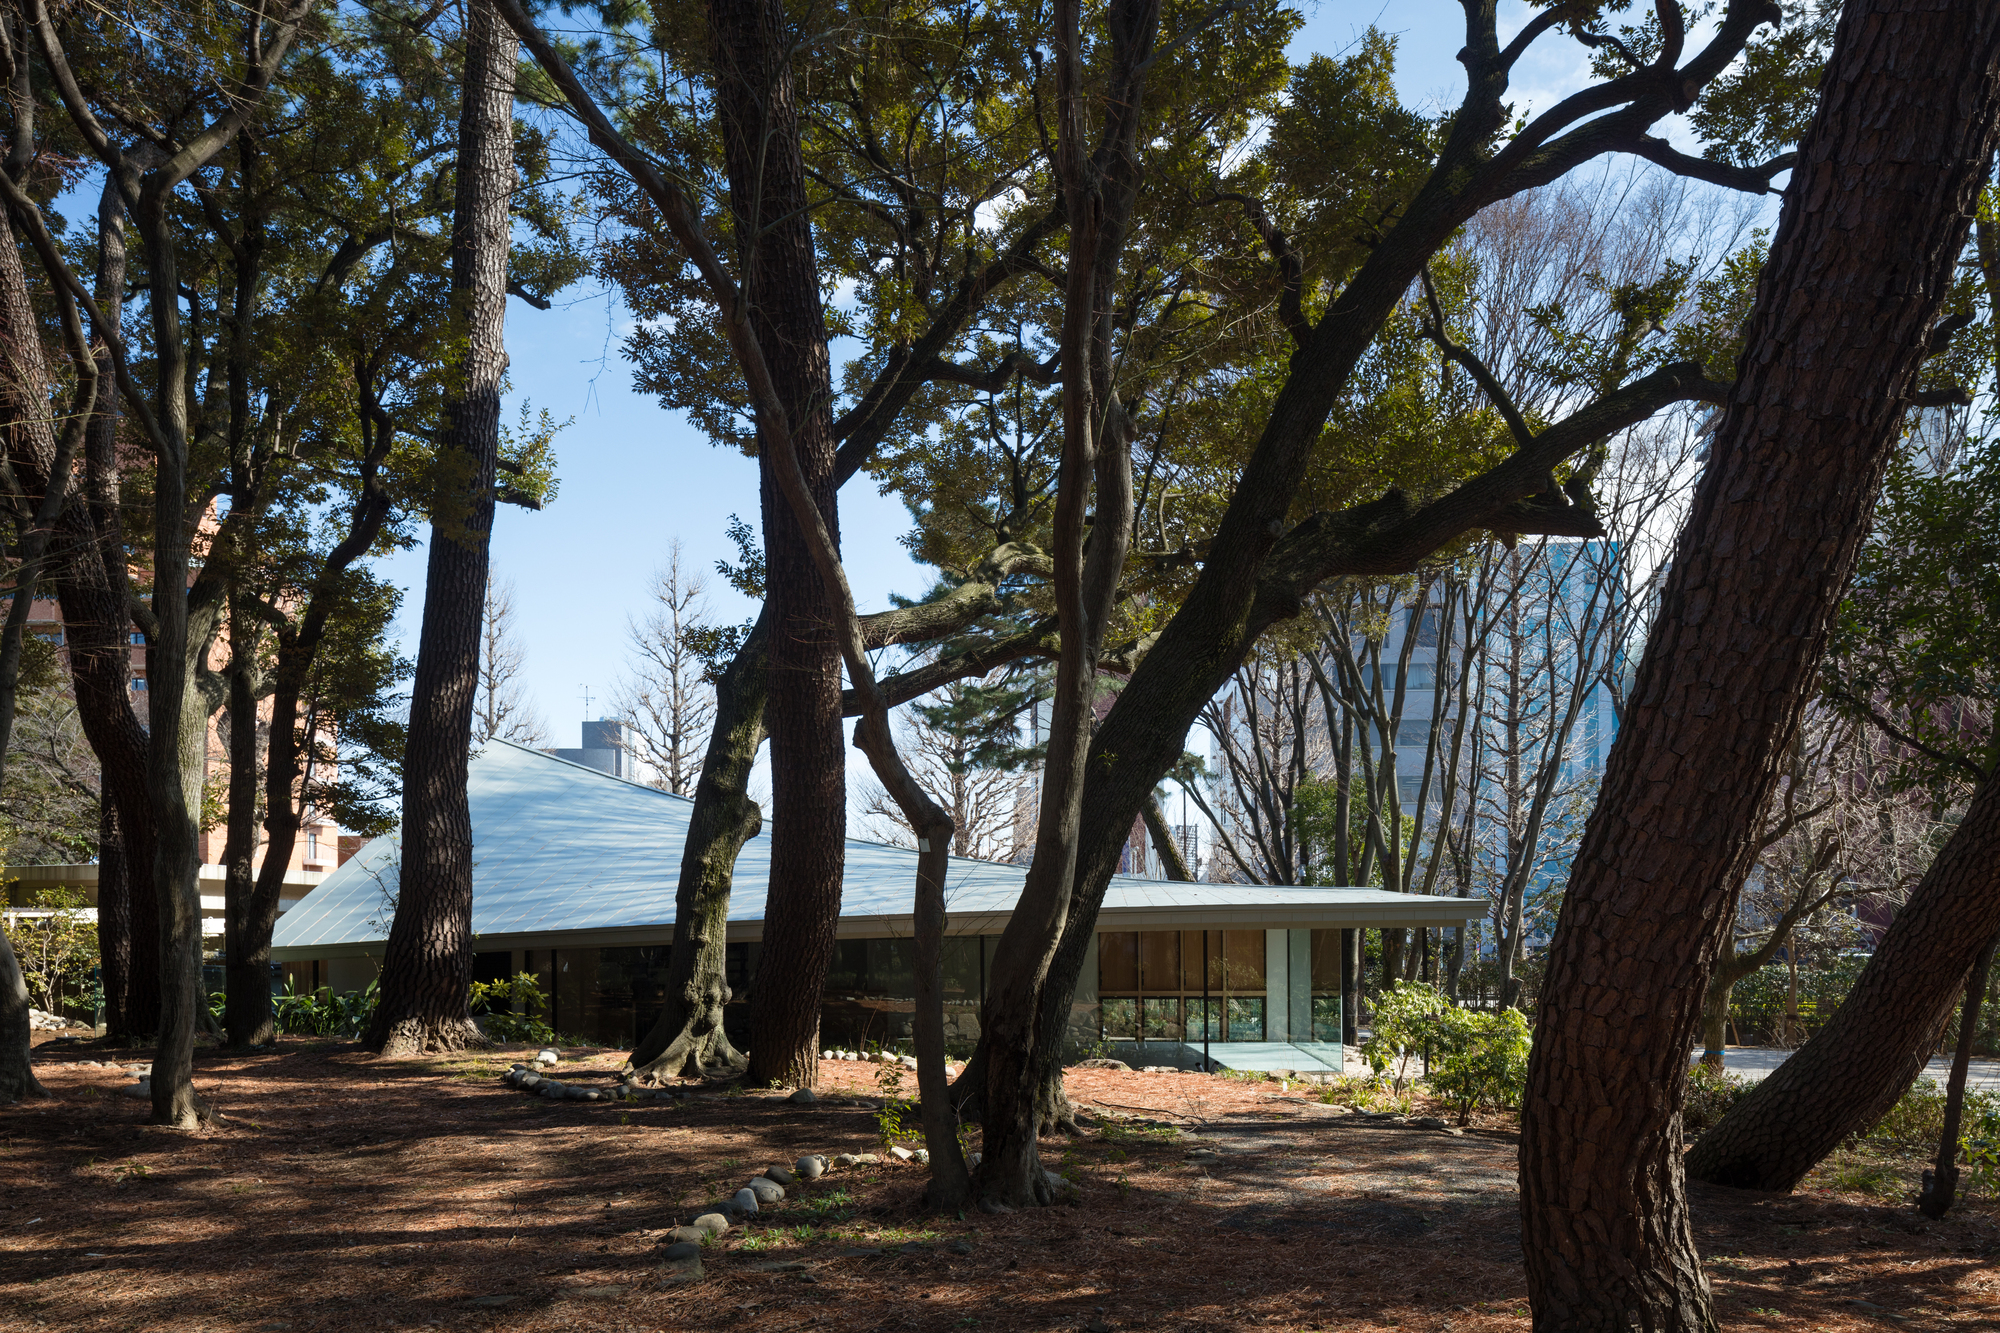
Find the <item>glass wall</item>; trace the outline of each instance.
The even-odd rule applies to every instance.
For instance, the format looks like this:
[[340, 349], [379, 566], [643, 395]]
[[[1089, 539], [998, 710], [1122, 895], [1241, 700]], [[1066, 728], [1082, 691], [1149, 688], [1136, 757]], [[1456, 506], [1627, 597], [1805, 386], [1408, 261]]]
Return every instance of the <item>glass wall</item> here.
[[1338, 1045], [1342, 1041], [1341, 946], [1342, 930], [1336, 929], [1312, 929], [1310, 948], [1311, 1040]]
[[1103, 932], [1099, 937], [1099, 997], [1103, 1040], [1224, 1041], [1264, 1041], [1266, 1029], [1266, 942], [1263, 930]]

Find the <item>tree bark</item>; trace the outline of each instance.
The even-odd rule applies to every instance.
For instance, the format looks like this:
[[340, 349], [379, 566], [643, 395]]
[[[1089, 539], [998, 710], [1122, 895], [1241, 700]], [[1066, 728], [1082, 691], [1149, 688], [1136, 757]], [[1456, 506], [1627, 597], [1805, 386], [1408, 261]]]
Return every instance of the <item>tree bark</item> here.
[[260, 1040], [255, 1014], [269, 1012], [268, 949], [262, 961], [251, 958], [248, 946], [255, 879], [252, 862], [256, 844], [256, 812], [259, 773], [258, 712], [254, 663], [263, 628], [244, 606], [242, 596], [231, 596], [229, 660], [226, 671], [229, 765], [227, 825], [222, 859], [225, 878], [225, 1032], [231, 1047], [247, 1048]]
[[1972, 0], [1864, 0], [1847, 6], [1747, 327], [1746, 352], [1683, 533], [1596, 808], [1577, 853], [1542, 989], [1520, 1148], [1524, 1248], [1536, 1330], [1711, 1330], [1717, 1327], [1691, 1229], [1681, 1170], [1681, 1104], [1702, 994], [1755, 850], [1754, 834], [1794, 731], [1919, 368], [1936, 312], [1950, 285], [1994, 143], [2000, 12]]
[[11, 944], [4, 931], [0, 931], [0, 1104], [49, 1095], [33, 1074], [29, 992]]
[[1959, 1174], [1958, 1163], [1961, 1124], [1971, 1056], [1980, 1013], [1999, 937], [1990, 942], [1968, 976], [1962, 1007], [1960, 1029], [1948, 1080], [1945, 1113], [1936, 1160], [1932, 1171], [1925, 1173], [1924, 1186], [1917, 1203], [1922, 1213], [1934, 1219], [1942, 1217], [1953, 1206]]
[[[812, 562], [805, 535], [774, 478], [767, 444], [759, 469], [768, 597], [773, 604], [766, 721], [770, 736], [773, 816], [770, 877], [748, 1079], [758, 1085], [813, 1087], [817, 1081], [820, 1007], [840, 909], [845, 847], [845, 751], [840, 702], [841, 666], [833, 599]], [[751, 327], [780, 400], [790, 408], [789, 431], [803, 477], [838, 549], [831, 380], [784, 11], [775, 0], [711, 0], [709, 11], [716, 51], [717, 95], [732, 209], [743, 245], [741, 286]]]
[[434, 497], [424, 605], [406, 751], [397, 908], [385, 949], [377, 1009], [363, 1043], [383, 1055], [408, 1055], [484, 1044], [469, 1014], [473, 856], [467, 777], [499, 441], [501, 382], [505, 370], [504, 321], [511, 232], [513, 97], [519, 41], [488, 0], [471, 0], [466, 7], [466, 47], [453, 230], [450, 249], [451, 294], [468, 331], [457, 394], [445, 404], [440, 475], [449, 478]]
[[1687, 1154], [1688, 1175], [1721, 1186], [1788, 1191], [1848, 1136], [1871, 1127], [1911, 1086], [1927, 1062], [1979, 952], [2000, 932], [2000, 895], [1993, 892], [1992, 866], [2000, 848], [2000, 780], [1988, 779], [1981, 786], [1950, 839], [1893, 920], [1851, 992], [1826, 1025], [1701, 1137]]
[[773, 611], [768, 600], [757, 622], [716, 685], [716, 715], [697, 783], [680, 869], [664, 1008], [650, 1032], [633, 1052], [627, 1069], [646, 1081], [743, 1069], [746, 1062], [723, 1031], [724, 1006], [731, 997], [726, 978], [726, 928], [734, 865], [743, 845], [761, 830], [761, 811], [748, 794], [748, 778], [763, 738], [769, 666], [767, 654]]

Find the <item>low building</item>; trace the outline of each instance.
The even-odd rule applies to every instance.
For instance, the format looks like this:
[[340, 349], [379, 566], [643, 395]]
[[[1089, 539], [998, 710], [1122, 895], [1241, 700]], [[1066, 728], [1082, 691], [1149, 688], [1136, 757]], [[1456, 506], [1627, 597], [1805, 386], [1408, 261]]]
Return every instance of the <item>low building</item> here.
[[[472, 758], [468, 784], [474, 840], [475, 976], [489, 980], [525, 971], [542, 979], [557, 1030], [612, 1047], [629, 1047], [652, 1026], [663, 1001], [679, 864], [693, 802], [524, 746], [495, 740]], [[1071, 1012], [1071, 1045], [1168, 1065], [1192, 1063], [1204, 1041], [1239, 1048], [1216, 1056], [1226, 1064], [1339, 1066], [1339, 932], [1346, 927], [1458, 926], [1482, 910], [1476, 901], [1349, 888], [1256, 886], [1120, 878], [1108, 888]], [[822, 1009], [822, 1044], [850, 1048], [906, 1041], [912, 1018], [914, 851], [849, 839], [837, 942]], [[301, 986], [360, 989], [375, 975], [399, 891], [399, 838], [373, 840], [279, 921], [273, 951]], [[952, 858], [948, 877], [945, 979], [948, 1037], [961, 1046], [976, 1039], [979, 1006], [998, 940], [1023, 885], [1024, 866]], [[784, 980], [758, 977], [769, 869], [769, 831], [745, 845], [737, 863], [727, 928], [731, 1038], [743, 1045], [757, 988]]]

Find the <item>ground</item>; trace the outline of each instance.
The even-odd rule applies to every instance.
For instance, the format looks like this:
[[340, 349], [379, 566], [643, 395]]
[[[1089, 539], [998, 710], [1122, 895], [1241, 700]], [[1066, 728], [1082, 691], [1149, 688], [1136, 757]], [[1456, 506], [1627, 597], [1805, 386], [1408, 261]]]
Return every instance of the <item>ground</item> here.
[[[877, 1069], [852, 1063], [824, 1064], [820, 1105], [799, 1108], [775, 1094], [697, 1095], [681, 1106], [551, 1102], [503, 1089], [504, 1055], [426, 1062], [373, 1060], [351, 1046], [290, 1040], [273, 1054], [201, 1054], [196, 1084], [226, 1119], [192, 1136], [143, 1126], [147, 1105], [114, 1092], [129, 1075], [79, 1062], [144, 1057], [75, 1043], [46, 1048], [38, 1072], [57, 1099], [0, 1108], [0, 1305], [8, 1327], [225, 1333], [399, 1328], [664, 1330], [739, 1326], [815, 1330], [1397, 1329], [1466, 1333], [1527, 1329], [1514, 1181], [1515, 1134], [1498, 1118], [1456, 1135], [1347, 1116], [1296, 1085], [1191, 1075], [1072, 1070], [1069, 1092], [1101, 1127], [1043, 1150], [1080, 1189], [1078, 1205], [1004, 1216], [934, 1217], [920, 1211], [923, 1168], [895, 1163], [836, 1170], [706, 1251], [700, 1282], [672, 1288], [660, 1259], [666, 1231], [732, 1194], [753, 1173], [804, 1154], [879, 1151]], [[1917, 1163], [1846, 1155], [1791, 1197], [1696, 1188], [1697, 1224], [1726, 1329], [2000, 1327], [2000, 1216], [1982, 1199], [1941, 1223], [1924, 1222], [1906, 1203]], [[616, 1069], [620, 1052], [568, 1052], [563, 1076]]]

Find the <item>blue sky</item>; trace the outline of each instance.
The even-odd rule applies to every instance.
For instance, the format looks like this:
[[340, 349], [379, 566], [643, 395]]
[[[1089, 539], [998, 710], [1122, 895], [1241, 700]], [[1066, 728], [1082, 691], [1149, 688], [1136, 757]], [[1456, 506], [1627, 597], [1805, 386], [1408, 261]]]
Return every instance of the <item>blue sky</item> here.
[[[684, 420], [636, 392], [618, 346], [626, 316], [613, 297], [599, 290], [576, 290], [548, 313], [510, 302], [508, 330], [513, 396], [573, 421], [558, 441], [560, 496], [539, 514], [502, 506], [492, 542], [495, 575], [515, 585], [516, 634], [526, 651], [525, 691], [547, 722], [551, 744], [575, 746], [587, 689], [595, 717], [626, 668], [628, 615], [643, 614], [651, 575], [677, 536], [691, 565], [706, 571], [734, 553], [723, 532], [730, 513], [757, 522], [756, 465], [735, 452], [714, 447]], [[1311, 8], [1293, 53], [1339, 53], [1374, 23], [1399, 38], [1398, 86], [1406, 102], [1429, 110], [1452, 103], [1464, 86], [1455, 54], [1463, 42], [1462, 12], [1455, 0], [1330, 1]], [[885, 607], [892, 592], [915, 596], [927, 580], [897, 542], [909, 525], [902, 506], [859, 477], [841, 493], [842, 553], [863, 612]], [[1575, 43], [1549, 36], [1517, 72], [1515, 92], [1522, 102], [1540, 104], [1577, 86], [1586, 72]], [[399, 626], [407, 651], [414, 653], [423, 597], [424, 552], [420, 549], [394, 557], [384, 571], [408, 592]], [[716, 578], [710, 592], [718, 618], [741, 621], [755, 608]], [[1531, 11], [1511, 0], [1501, 6], [1503, 39]], [[850, 770], [858, 779], [866, 764], [855, 754]]]

